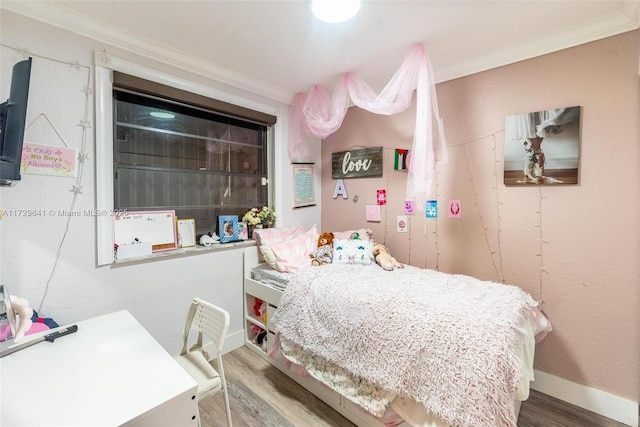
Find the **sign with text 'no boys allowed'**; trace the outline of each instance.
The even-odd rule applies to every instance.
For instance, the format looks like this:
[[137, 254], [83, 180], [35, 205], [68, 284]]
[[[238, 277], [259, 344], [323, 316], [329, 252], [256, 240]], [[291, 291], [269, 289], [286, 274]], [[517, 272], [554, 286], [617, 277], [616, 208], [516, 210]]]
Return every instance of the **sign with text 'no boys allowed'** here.
[[45, 145], [28, 142], [23, 142], [21, 169], [21, 173], [25, 174], [57, 176], [62, 177], [76, 177], [76, 173], [77, 167], [76, 163], [77, 151], [73, 148]]
[[383, 147], [376, 147], [370, 148], [332, 153], [332, 179], [372, 177], [382, 177], [383, 172], [382, 165], [382, 161]]

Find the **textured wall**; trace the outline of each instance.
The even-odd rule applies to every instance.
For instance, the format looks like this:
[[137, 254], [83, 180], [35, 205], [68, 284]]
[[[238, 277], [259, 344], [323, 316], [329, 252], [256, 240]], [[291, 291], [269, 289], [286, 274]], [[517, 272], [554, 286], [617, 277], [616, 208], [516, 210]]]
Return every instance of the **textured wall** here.
[[[424, 218], [424, 210], [410, 218], [410, 233], [396, 233], [396, 215], [402, 215], [407, 173], [393, 170], [394, 148], [411, 148], [415, 109], [391, 117], [379, 116], [352, 107], [341, 129], [322, 143], [322, 224], [325, 231], [369, 226], [376, 240], [385, 242], [401, 262], [518, 285], [543, 302], [543, 307], [555, 329], [537, 348], [536, 369], [633, 400], [638, 402], [640, 378], [640, 316], [639, 177], [638, 169], [640, 148], [638, 63], [640, 32], [636, 31], [437, 85], [438, 101], [447, 136], [450, 160], [437, 166], [437, 196], [440, 212], [438, 220]], [[576, 105], [582, 106], [580, 181], [579, 186], [505, 187], [502, 182], [505, 115]], [[352, 148], [384, 146], [383, 178], [345, 179], [349, 200], [331, 198], [337, 181], [331, 179], [331, 153]], [[380, 223], [365, 222], [365, 204], [376, 204], [376, 189], [386, 189], [388, 201]], [[462, 200], [462, 219], [447, 218], [448, 200]]]
[[[86, 95], [85, 88], [94, 89], [93, 54], [97, 51], [161, 72], [279, 108], [283, 130], [287, 128], [288, 107], [167, 66], [136, 55], [3, 10], [0, 16], [0, 72], [2, 100], [8, 96], [11, 66], [26, 56], [24, 50], [34, 57], [27, 122], [35, 122], [25, 133], [26, 141], [81, 149], [85, 143], [87, 158], [83, 168], [81, 190], [71, 210], [75, 179], [26, 174], [16, 187], [0, 189], [0, 209], [33, 209], [45, 213], [40, 217], [4, 217], [0, 223], [0, 280], [12, 293], [27, 299], [36, 310], [46, 293], [40, 314], [65, 324], [123, 309], [129, 310], [169, 352], [174, 353], [180, 350], [182, 330], [189, 302], [195, 295], [214, 302], [229, 310], [231, 316], [230, 333], [242, 330], [243, 326], [242, 250], [227, 250], [114, 266], [96, 267], [96, 220], [90, 216], [66, 217], [57, 212], [67, 210], [82, 211], [95, 209], [96, 165], [94, 106], [93, 91]], [[276, 146], [273, 160], [278, 224], [301, 224], [308, 227], [320, 221], [320, 206], [292, 211], [291, 171], [285, 145]], [[86, 114], [91, 126], [85, 134], [79, 124]], [[308, 155], [319, 155], [319, 148]]]

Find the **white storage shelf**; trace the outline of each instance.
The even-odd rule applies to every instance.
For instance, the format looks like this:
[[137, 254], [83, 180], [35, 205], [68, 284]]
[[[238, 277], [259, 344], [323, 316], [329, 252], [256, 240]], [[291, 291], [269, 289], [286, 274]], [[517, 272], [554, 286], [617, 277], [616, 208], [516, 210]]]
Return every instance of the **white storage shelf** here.
[[[250, 269], [257, 264], [257, 248], [247, 248], [245, 252], [244, 267], [245, 271], [244, 284], [245, 316], [245, 345], [284, 373], [358, 426], [365, 426], [369, 427], [384, 426], [376, 418], [366, 413], [357, 406], [322, 384], [308, 377], [302, 377], [294, 374], [275, 360], [268, 356], [267, 352], [274, 343], [276, 331], [271, 321], [276, 312], [282, 295], [282, 291], [252, 279]], [[257, 333], [252, 330], [251, 325], [256, 325], [267, 332], [267, 351], [263, 350], [261, 346], [254, 342]], [[254, 313], [254, 305], [256, 297], [267, 303], [267, 315], [266, 322]]]

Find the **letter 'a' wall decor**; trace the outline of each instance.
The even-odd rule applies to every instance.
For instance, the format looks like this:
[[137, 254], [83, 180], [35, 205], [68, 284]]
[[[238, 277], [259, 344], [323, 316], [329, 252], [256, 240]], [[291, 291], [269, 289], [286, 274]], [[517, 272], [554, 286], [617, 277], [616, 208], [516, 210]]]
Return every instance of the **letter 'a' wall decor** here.
[[332, 179], [356, 178], [369, 177], [382, 177], [383, 172], [382, 165], [382, 158], [383, 148], [381, 147], [363, 149], [332, 153]]

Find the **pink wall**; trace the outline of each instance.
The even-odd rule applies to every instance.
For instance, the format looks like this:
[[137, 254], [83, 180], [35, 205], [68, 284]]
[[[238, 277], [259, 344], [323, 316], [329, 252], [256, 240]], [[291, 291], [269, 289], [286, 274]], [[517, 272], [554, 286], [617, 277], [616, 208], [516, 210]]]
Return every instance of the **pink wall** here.
[[[639, 31], [635, 31], [437, 85], [437, 94], [449, 147], [450, 162], [438, 165], [436, 186], [440, 212], [438, 220], [424, 218], [424, 210], [410, 218], [410, 233], [396, 233], [395, 216], [402, 215], [407, 173], [393, 170], [394, 148], [410, 148], [416, 109], [392, 117], [378, 116], [352, 107], [341, 129], [322, 143], [322, 225], [324, 231], [370, 227], [376, 240], [384, 242], [401, 262], [518, 285], [543, 302], [543, 307], [555, 329], [537, 348], [535, 365], [539, 370], [635, 401], [640, 401], [640, 247], [639, 243], [640, 179]], [[576, 105], [582, 106], [580, 181], [578, 186], [506, 187], [501, 183], [505, 115]], [[383, 146], [383, 178], [344, 179], [350, 200], [332, 197], [337, 180], [331, 179], [331, 153], [353, 148]], [[365, 222], [365, 204], [376, 204], [376, 189], [386, 189], [388, 201], [380, 223]], [[451, 219], [446, 216], [448, 200], [462, 199], [462, 219]]]

